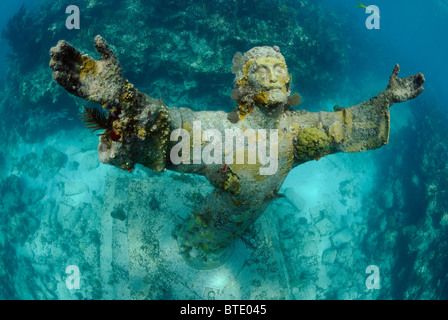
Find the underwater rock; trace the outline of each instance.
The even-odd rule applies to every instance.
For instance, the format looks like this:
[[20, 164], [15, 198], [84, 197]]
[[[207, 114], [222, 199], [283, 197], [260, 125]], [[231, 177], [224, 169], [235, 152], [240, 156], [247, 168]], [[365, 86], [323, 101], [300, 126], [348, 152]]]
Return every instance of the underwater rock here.
[[91, 151], [87, 151], [82, 158], [81, 163], [79, 167], [79, 170], [84, 171], [90, 171], [97, 168], [99, 165], [98, 157], [98, 153], [95, 149]]
[[39, 225], [39, 221], [34, 217], [28, 216], [27, 212], [14, 212], [14, 215], [11, 216], [7, 224], [8, 234], [8, 241], [18, 244], [23, 245], [29, 236], [29, 235], [33, 234], [36, 229]]
[[60, 168], [67, 162], [68, 158], [66, 154], [58, 150], [51, 146], [47, 146], [43, 151], [42, 158], [42, 164], [46, 166], [55, 168], [59, 169]]
[[347, 204], [347, 199], [352, 199], [356, 197], [356, 193], [354, 183], [353, 185], [353, 180], [345, 180], [339, 184], [339, 193], [341, 194], [342, 198], [341, 202], [345, 205]]
[[[33, 299], [82, 299], [82, 295], [98, 299], [101, 295], [99, 264], [99, 250], [100, 240], [95, 240], [100, 224], [98, 211], [90, 205], [81, 204], [76, 207], [50, 198], [39, 206], [31, 207], [26, 214], [17, 215], [15, 221], [10, 223], [10, 228], [14, 235], [10, 240], [20, 244], [10, 259], [17, 259], [18, 263], [14, 265], [14, 260], [7, 264], [15, 270], [8, 270], [9, 282], [15, 284], [14, 292], [22, 299], [28, 298]], [[68, 290], [66, 284], [67, 275], [64, 269], [70, 265], [79, 266], [82, 275], [81, 286], [79, 290]]]
[[334, 246], [337, 248], [338, 248], [345, 244], [350, 242], [352, 239], [352, 235], [351, 231], [347, 228], [344, 228], [336, 233], [330, 238], [333, 245]]
[[398, 236], [398, 231], [393, 229], [388, 229], [384, 234], [384, 244], [385, 250], [392, 250], [396, 247]]
[[317, 222], [316, 222], [315, 226], [317, 229], [320, 235], [323, 236], [327, 235], [333, 232], [334, 228], [334, 226], [327, 218], [323, 218], [323, 219]]
[[36, 153], [32, 152], [23, 156], [17, 161], [16, 166], [19, 171], [26, 173], [32, 178], [36, 178], [39, 174], [39, 168], [35, 165], [38, 161], [38, 156]]
[[278, 223], [279, 235], [280, 239], [284, 240], [292, 238], [296, 233], [295, 226], [291, 222], [293, 218], [297, 215], [295, 208], [289, 205], [284, 205], [282, 201], [282, 205], [279, 205], [280, 201], [274, 203], [273, 208], [275, 208], [275, 218], [278, 219]]
[[294, 229], [295, 231], [295, 235], [291, 244], [294, 244], [297, 250], [298, 255], [297, 259], [301, 259], [305, 257], [313, 259], [316, 259], [319, 249], [319, 243], [321, 239], [318, 232], [314, 226], [309, 224], [304, 224], [300, 225], [296, 225]]
[[122, 221], [126, 220], [127, 216], [127, 215], [124, 209], [120, 206], [119, 207], [115, 207], [111, 212], [111, 214], [110, 214], [112, 218], [117, 219]]
[[69, 182], [64, 182], [64, 187], [63, 192], [65, 196], [72, 196], [81, 194], [88, 191], [89, 190], [88, 186], [84, 182], [76, 181], [67, 181]]
[[21, 186], [20, 188], [21, 183], [21, 179], [17, 176], [13, 174], [12, 174], [2, 181], [1, 182], [0, 189], [3, 193], [7, 191], [9, 191], [15, 194], [20, 193], [21, 193]]
[[64, 231], [65, 230], [74, 230], [75, 226], [79, 219], [81, 214], [81, 212], [80, 208], [74, 207], [70, 205], [63, 203], [62, 202], [59, 206], [57, 213], [57, 221]]
[[20, 185], [20, 178], [15, 175], [11, 175], [1, 182], [0, 188], [2, 195], [0, 202], [3, 206], [4, 212], [11, 212], [16, 209], [22, 205], [21, 198], [22, 193], [22, 189]]
[[335, 262], [349, 268], [352, 267], [355, 259], [355, 255], [354, 253], [353, 246], [346, 242], [346, 245], [340, 245], [337, 251], [336, 259]]
[[447, 226], [448, 228], [448, 213], [444, 213], [440, 221], [440, 224], [441, 226], [446, 228]]
[[24, 204], [28, 205], [32, 205], [41, 200], [45, 195], [45, 189], [37, 188], [36, 189], [26, 188], [23, 193], [21, 199]]
[[16, 193], [14, 193], [10, 191], [7, 192], [2, 195], [2, 203], [4, 211], [4, 212], [9, 213], [7, 212], [11, 213], [21, 205], [21, 196]]
[[333, 264], [336, 258], [337, 252], [337, 250], [333, 249], [326, 249], [323, 253], [322, 258], [322, 262], [325, 264]]
[[316, 222], [320, 220], [327, 215], [327, 210], [324, 206], [320, 205], [309, 209], [309, 211], [311, 218], [313, 222]]
[[305, 257], [312, 258], [310, 257], [315, 257], [318, 253], [319, 248], [318, 246], [319, 242], [317, 239], [313, 239], [309, 241], [305, 241], [300, 247], [300, 254]]
[[66, 154], [54, 148], [55, 147], [47, 146], [43, 151], [40, 161], [39, 165], [40, 173], [43, 179], [48, 180], [52, 179], [66, 163], [69, 160]]
[[390, 191], [386, 191], [382, 194], [384, 194], [384, 204], [385, 208], [392, 208], [394, 204], [394, 193]]
[[71, 171], [77, 171], [79, 167], [79, 162], [75, 161], [71, 161], [70, 163], [69, 161], [68, 168]]
[[292, 291], [294, 299], [301, 300], [316, 300], [317, 293], [316, 286], [315, 284], [310, 281], [306, 281], [308, 282], [301, 283], [299, 287], [296, 287], [292, 289]]
[[288, 202], [293, 205], [294, 208], [301, 212], [305, 209], [306, 205], [306, 202], [295, 189], [296, 188], [286, 188], [283, 193], [285, 196]]

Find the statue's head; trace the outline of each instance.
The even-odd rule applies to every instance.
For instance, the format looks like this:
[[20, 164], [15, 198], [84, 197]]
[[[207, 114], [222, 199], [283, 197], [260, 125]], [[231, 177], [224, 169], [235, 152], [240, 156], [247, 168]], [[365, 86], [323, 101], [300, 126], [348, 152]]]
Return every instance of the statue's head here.
[[269, 109], [287, 105], [290, 92], [290, 87], [291, 77], [288, 71], [284, 57], [277, 46], [271, 47], [266, 46], [262, 47], [256, 47], [248, 51], [243, 56], [240, 52], [234, 56], [233, 63], [232, 72], [236, 74], [234, 82], [235, 88], [232, 92], [232, 97], [238, 104], [240, 109], [249, 108], [249, 112], [255, 106]]

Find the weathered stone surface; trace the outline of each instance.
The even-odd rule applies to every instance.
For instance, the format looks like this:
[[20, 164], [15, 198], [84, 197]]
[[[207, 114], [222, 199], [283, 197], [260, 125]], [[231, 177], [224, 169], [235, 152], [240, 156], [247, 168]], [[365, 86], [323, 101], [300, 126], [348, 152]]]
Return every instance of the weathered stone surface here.
[[323, 219], [317, 222], [316, 223], [315, 225], [320, 235], [323, 236], [327, 235], [333, 232], [334, 228], [333, 224], [326, 218], [323, 218]]
[[64, 183], [64, 195], [67, 196], [72, 196], [81, 194], [88, 191], [89, 190], [88, 186], [84, 182], [78, 181], [69, 181]]
[[335, 233], [331, 238], [332, 244], [337, 248], [338, 248], [345, 244], [350, 242], [352, 239], [352, 235], [351, 231], [347, 228], [345, 228]]
[[332, 249], [328, 249], [324, 251], [322, 257], [322, 262], [325, 264], [330, 264], [334, 263], [337, 254], [337, 250]]
[[287, 188], [286, 190], [285, 188], [284, 194], [289, 202], [294, 206], [294, 208], [300, 212], [302, 212], [304, 209], [306, 205], [306, 201], [303, 198], [296, 190], [295, 188]]

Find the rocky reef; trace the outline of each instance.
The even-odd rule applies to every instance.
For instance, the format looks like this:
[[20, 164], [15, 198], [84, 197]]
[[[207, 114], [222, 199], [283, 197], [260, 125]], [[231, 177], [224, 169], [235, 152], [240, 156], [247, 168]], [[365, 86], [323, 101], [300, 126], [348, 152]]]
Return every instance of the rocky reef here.
[[447, 120], [446, 114], [440, 106], [440, 102], [433, 91], [417, 103], [410, 102], [413, 117], [409, 125], [395, 134], [400, 142], [383, 151], [378, 166], [384, 173], [378, 180], [378, 186], [368, 199], [369, 209], [367, 220], [367, 234], [364, 241], [364, 250], [368, 257], [384, 266], [385, 280], [393, 285], [379, 296], [383, 299], [447, 299], [448, 283], [447, 272], [448, 268], [447, 243], [447, 193], [448, 181], [446, 160], [448, 155], [447, 134], [443, 128]]

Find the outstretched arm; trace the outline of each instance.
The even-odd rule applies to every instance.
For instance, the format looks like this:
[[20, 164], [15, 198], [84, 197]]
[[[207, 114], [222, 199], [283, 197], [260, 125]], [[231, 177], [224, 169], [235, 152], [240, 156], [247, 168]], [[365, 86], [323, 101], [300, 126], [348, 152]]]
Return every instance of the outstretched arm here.
[[101, 162], [114, 165], [124, 170], [132, 171], [137, 162], [156, 171], [165, 171], [170, 127], [175, 125], [180, 120], [176, 108], [170, 108], [164, 105], [163, 101], [152, 98], [140, 92], [122, 76], [122, 70], [117, 58], [102, 37], [98, 36], [95, 39], [95, 47], [102, 56], [102, 60], [95, 60], [87, 55], [83, 55], [66, 41], [59, 41], [56, 47], [51, 48], [50, 53], [51, 57], [50, 66], [54, 71], [53, 78], [70, 93], [92, 102], [100, 104], [108, 113], [108, 124], [111, 128], [106, 128], [105, 132], [100, 138], [98, 149]]
[[332, 153], [341, 152], [358, 152], [378, 148], [388, 143], [390, 126], [390, 114], [389, 109], [392, 104], [406, 101], [415, 98], [424, 91], [423, 84], [425, 80], [423, 74], [419, 73], [407, 78], [398, 79], [399, 67], [397, 63], [390, 78], [387, 88], [375, 97], [359, 104], [348, 108], [335, 107], [334, 112], [322, 112], [314, 113], [302, 112], [293, 117], [301, 128], [294, 139], [295, 155], [297, 164], [322, 157]]
[[102, 60], [95, 60], [87, 55], [83, 55], [66, 41], [59, 41], [56, 47], [51, 48], [50, 53], [51, 57], [50, 66], [54, 71], [53, 76], [56, 81], [70, 93], [89, 101], [100, 104], [108, 113], [107, 128], [101, 136], [98, 148], [100, 161], [104, 163], [113, 165], [123, 170], [132, 171], [136, 163], [157, 171], [163, 171], [168, 168], [172, 170], [189, 173], [195, 173], [210, 176], [216, 176], [215, 171], [221, 172], [221, 165], [206, 165], [193, 160], [194, 152], [190, 152], [190, 162], [173, 164], [170, 157], [171, 148], [179, 141], [170, 141], [171, 133], [177, 129], [183, 129], [187, 136], [186, 140], [201, 143], [201, 128], [195, 135], [200, 137], [198, 142], [193, 138], [195, 121], [199, 121], [203, 130], [212, 128], [224, 133], [225, 126], [231, 124], [227, 119], [227, 114], [223, 112], [197, 112], [184, 108], [167, 107], [162, 100], [154, 99], [140, 92], [122, 76], [122, 70], [117, 58], [106, 42], [101, 36], [96, 36], [95, 41], [95, 47], [102, 56]]

